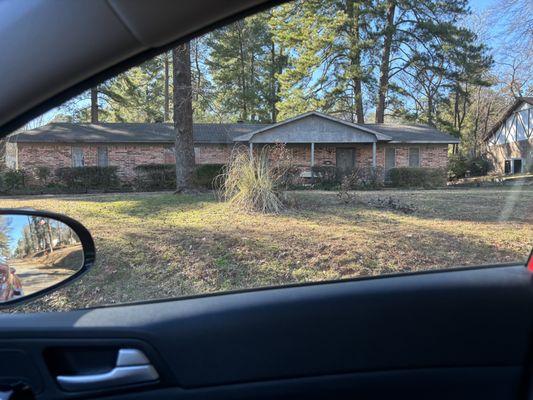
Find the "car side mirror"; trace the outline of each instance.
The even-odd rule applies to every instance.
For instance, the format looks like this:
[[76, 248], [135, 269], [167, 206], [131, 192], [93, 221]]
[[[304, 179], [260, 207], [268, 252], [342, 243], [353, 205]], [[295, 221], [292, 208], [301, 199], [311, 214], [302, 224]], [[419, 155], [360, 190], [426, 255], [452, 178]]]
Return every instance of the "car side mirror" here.
[[84, 273], [93, 265], [95, 257], [94, 242], [88, 230], [76, 220], [62, 215], [49, 212], [18, 209], [14, 210], [0, 209], [0, 307], [30, 300], [51, 292], [73, 281]]

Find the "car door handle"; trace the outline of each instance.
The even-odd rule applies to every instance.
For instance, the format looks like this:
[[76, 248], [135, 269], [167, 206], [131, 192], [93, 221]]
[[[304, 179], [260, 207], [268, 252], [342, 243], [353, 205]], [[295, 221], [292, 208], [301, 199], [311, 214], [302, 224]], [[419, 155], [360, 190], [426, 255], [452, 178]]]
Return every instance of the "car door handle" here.
[[58, 376], [57, 379], [60, 386], [67, 391], [82, 391], [103, 389], [118, 386], [154, 381], [158, 379], [158, 373], [152, 365], [141, 365], [143, 366], [116, 367], [110, 371], [105, 373], [89, 375], [63, 376]]
[[108, 372], [96, 374], [67, 376], [61, 375], [57, 377], [58, 384], [65, 390], [70, 391], [80, 391], [97, 390], [120, 386], [157, 381], [159, 376], [155, 368], [151, 365], [146, 357], [140, 350], [132, 349], [121, 349], [117, 359], [117, 366]]

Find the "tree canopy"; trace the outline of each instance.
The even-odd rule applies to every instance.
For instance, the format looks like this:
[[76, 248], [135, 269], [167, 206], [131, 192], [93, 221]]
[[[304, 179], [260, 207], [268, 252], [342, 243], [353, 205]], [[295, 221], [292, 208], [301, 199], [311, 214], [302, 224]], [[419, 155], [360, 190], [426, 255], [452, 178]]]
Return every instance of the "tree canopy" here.
[[[504, 83], [506, 73], [494, 63], [495, 50], [489, 47], [465, 0], [297, 0], [219, 28], [189, 43], [192, 96], [192, 114], [195, 122], [274, 122], [311, 110], [323, 111], [354, 122], [415, 122], [429, 124], [463, 138], [462, 151], [476, 153], [483, 133], [513, 96], [532, 94], [531, 82], [514, 75]], [[107, 81], [93, 90], [93, 109], [97, 108], [99, 122], [160, 122], [170, 120], [173, 103], [173, 80], [170, 54], [165, 53]], [[87, 122], [93, 120], [90, 104], [91, 95], [87, 93], [67, 103], [58, 119]], [[531, 43], [530, 24], [522, 28], [523, 42]], [[523, 44], [523, 58], [531, 65], [531, 50]], [[522, 2], [518, 1], [508, 12], [515, 13]], [[503, 15], [502, 20], [512, 24], [511, 16]]]

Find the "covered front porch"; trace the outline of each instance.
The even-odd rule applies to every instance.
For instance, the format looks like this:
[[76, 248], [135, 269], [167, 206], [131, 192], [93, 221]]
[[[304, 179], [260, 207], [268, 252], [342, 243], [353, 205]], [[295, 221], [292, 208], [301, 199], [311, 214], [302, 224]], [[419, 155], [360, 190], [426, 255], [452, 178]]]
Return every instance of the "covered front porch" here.
[[304, 175], [312, 178], [313, 167], [322, 166], [336, 166], [338, 170], [352, 170], [357, 166], [363, 166], [376, 168], [378, 164], [378, 142], [386, 142], [392, 140], [388, 136], [374, 131], [363, 126], [355, 124], [316, 112], [310, 112], [282, 122], [236, 138], [236, 142], [247, 143], [251, 156], [260, 147], [282, 143], [294, 153], [297, 166], [301, 168]]
[[[348, 172], [357, 167], [378, 167], [378, 146], [376, 142], [368, 143], [313, 143], [300, 144], [289, 143], [285, 144], [286, 148], [289, 152], [294, 166], [300, 169], [302, 177], [307, 178], [313, 177], [314, 167], [336, 167], [340, 172], [344, 171]], [[251, 156], [258, 153], [263, 147], [273, 145], [262, 143], [249, 143], [248, 148]]]

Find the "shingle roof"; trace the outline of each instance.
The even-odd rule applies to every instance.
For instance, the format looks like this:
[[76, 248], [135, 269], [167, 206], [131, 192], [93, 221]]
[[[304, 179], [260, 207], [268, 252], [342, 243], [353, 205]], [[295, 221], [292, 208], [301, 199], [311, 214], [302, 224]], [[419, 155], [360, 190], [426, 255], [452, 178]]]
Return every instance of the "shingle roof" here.
[[491, 129], [487, 132], [483, 138], [484, 141], [486, 141], [493, 136], [500, 127], [512, 114], [523, 102], [533, 105], [533, 97], [518, 97], [514, 102], [507, 110]]
[[[173, 124], [165, 123], [112, 123], [90, 124], [66, 123], [51, 123], [35, 129], [14, 134], [8, 137], [9, 142], [21, 142], [98, 143], [174, 143], [174, 137]], [[252, 131], [263, 128], [265, 124], [251, 124], [237, 123], [235, 124], [193, 124], [193, 130], [194, 142], [199, 143], [233, 143], [233, 138]]]
[[369, 128], [388, 136], [392, 137], [391, 142], [414, 143], [422, 142], [425, 143], [458, 143], [461, 141], [458, 138], [442, 132], [435, 128], [428, 125], [418, 124], [390, 124], [386, 123], [382, 124], [364, 124]]
[[[258, 124], [236, 123], [234, 124], [194, 124], [193, 129], [193, 134], [195, 142], [202, 143], [233, 143], [235, 138], [241, 135], [261, 129], [270, 125], [267, 124]], [[223, 137], [225, 141], [222, 142]]]
[[[69, 123], [51, 123], [35, 129], [10, 135], [7, 140], [11, 142], [62, 143], [174, 143], [174, 135], [172, 123], [109, 123], [91, 124]], [[380, 140], [409, 143], [459, 143], [458, 139], [426, 125], [374, 124], [352, 124], [370, 132], [375, 132]], [[235, 139], [249, 136], [254, 132], [263, 130], [272, 125], [264, 124], [234, 123], [230, 124], [193, 124], [194, 143], [230, 144], [234, 143]], [[323, 114], [315, 113], [330, 118], [334, 118]]]

